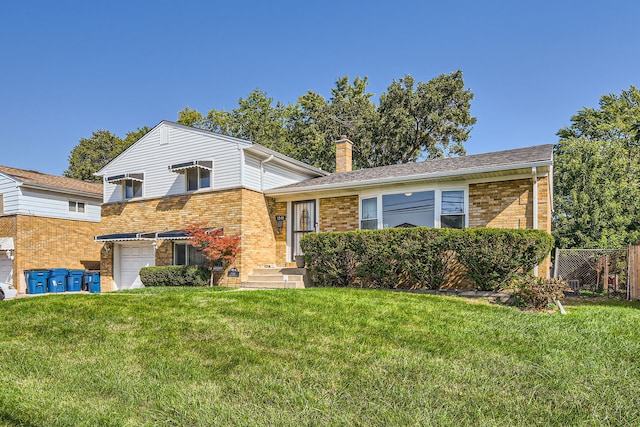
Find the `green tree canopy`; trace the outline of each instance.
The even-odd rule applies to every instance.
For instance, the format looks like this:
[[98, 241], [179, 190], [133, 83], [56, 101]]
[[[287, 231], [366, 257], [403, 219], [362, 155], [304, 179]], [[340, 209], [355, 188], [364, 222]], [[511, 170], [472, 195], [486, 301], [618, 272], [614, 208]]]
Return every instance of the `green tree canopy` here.
[[121, 138], [107, 130], [98, 130], [94, 132], [90, 138], [81, 138], [78, 144], [72, 150], [68, 158], [69, 164], [68, 168], [63, 172], [64, 176], [77, 179], [100, 182], [100, 177], [93, 175], [118, 155], [150, 130], [148, 127], [139, 128], [135, 131], [128, 132], [124, 139]]
[[439, 76], [425, 83], [416, 82], [409, 74], [390, 85], [387, 92], [381, 95], [379, 107], [373, 100], [374, 94], [368, 91], [368, 78], [355, 77], [351, 82], [347, 76], [337, 79], [328, 100], [312, 90], [301, 96], [294, 105], [275, 102], [258, 88], [238, 102], [238, 107], [230, 111], [211, 109], [205, 118], [198, 112], [187, 107], [179, 113], [179, 122], [242, 138], [248, 139], [328, 171], [335, 169], [335, 141], [345, 134], [353, 143], [353, 161], [356, 169], [455, 155], [465, 155], [464, 144], [476, 119], [470, 115], [470, 105], [473, 95], [469, 89], [465, 89], [461, 70], [450, 74]]
[[555, 148], [554, 197], [554, 234], [560, 247], [591, 248], [617, 248], [627, 244], [634, 243], [640, 239], [640, 215], [637, 208], [640, 204], [640, 91], [633, 86], [619, 94], [602, 95], [598, 109], [585, 108], [572, 117], [570, 126], [559, 131], [559, 142]]

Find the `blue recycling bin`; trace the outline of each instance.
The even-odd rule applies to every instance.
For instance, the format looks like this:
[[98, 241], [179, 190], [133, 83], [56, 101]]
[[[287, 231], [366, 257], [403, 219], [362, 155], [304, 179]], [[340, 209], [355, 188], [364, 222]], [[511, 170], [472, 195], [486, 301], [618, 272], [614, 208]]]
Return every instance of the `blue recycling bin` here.
[[68, 275], [66, 279], [66, 292], [77, 292], [81, 291], [82, 286], [82, 282], [84, 274], [84, 270], [69, 270]]
[[53, 293], [65, 292], [66, 281], [68, 274], [68, 269], [62, 268], [57, 268], [53, 269], [50, 269], [50, 274], [48, 282], [48, 292]]
[[83, 278], [83, 288], [91, 293], [100, 293], [100, 272], [92, 271], [85, 271]]
[[27, 283], [27, 294], [42, 294], [46, 293], [47, 289], [48, 281], [50, 274], [50, 270], [25, 270], [25, 276]]

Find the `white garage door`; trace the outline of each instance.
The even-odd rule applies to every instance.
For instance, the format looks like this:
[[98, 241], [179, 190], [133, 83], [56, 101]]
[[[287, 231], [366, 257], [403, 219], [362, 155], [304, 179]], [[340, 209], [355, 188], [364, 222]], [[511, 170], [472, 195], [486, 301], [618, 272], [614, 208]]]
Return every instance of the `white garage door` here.
[[0, 251], [0, 282], [11, 283], [12, 275], [11, 276], [12, 270], [12, 265], [13, 261], [7, 258], [4, 251]]
[[155, 258], [153, 249], [150, 243], [140, 244], [122, 245], [120, 249], [120, 279], [118, 285], [118, 289], [129, 289], [141, 287], [143, 286], [140, 280], [139, 272], [142, 267], [155, 266]]

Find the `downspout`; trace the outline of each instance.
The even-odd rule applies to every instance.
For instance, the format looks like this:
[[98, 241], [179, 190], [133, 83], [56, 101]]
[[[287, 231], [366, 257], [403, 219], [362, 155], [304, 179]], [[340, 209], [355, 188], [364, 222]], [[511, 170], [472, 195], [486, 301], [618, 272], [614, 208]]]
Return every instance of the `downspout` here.
[[237, 144], [237, 147], [239, 151], [240, 163], [240, 183], [241, 187], [244, 187], [245, 183], [245, 160], [244, 149], [239, 145], [241, 144]]
[[260, 162], [260, 188], [262, 193], [264, 190], [264, 177], [263, 179], [264, 173], [264, 164], [270, 161], [274, 158], [274, 155], [270, 155], [270, 157]]
[[[539, 225], [538, 222], [538, 184], [537, 169], [534, 165], [532, 168], [532, 182], [533, 180], [532, 188], [532, 192], [533, 202], [532, 200], [533, 208], [533, 229], [537, 230]], [[534, 275], [538, 277], [538, 264], [534, 268]]]

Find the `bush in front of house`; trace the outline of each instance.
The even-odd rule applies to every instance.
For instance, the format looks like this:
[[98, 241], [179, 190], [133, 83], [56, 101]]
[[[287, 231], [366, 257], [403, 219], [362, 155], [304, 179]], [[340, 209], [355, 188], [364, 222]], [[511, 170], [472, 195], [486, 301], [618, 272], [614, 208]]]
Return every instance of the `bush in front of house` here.
[[306, 262], [311, 281], [317, 286], [330, 287], [361, 287], [398, 289], [415, 289], [420, 288], [437, 289], [443, 284], [450, 264], [450, 257], [446, 253], [448, 249], [447, 241], [450, 235], [458, 230], [440, 230], [423, 227], [410, 228], [401, 228], [333, 233], [310, 233], [302, 239], [301, 246], [305, 254]]
[[453, 270], [461, 267], [475, 288], [483, 290], [496, 290], [519, 275], [527, 273], [549, 253], [553, 245], [553, 238], [547, 233], [538, 230], [474, 229], [461, 230], [416, 227], [376, 230], [365, 230], [350, 232], [309, 233], [301, 240], [310, 279], [316, 286], [331, 287], [364, 287], [396, 289], [437, 289], [444, 285]]
[[144, 286], [148, 287], [161, 286], [209, 286], [210, 272], [206, 267], [198, 266], [158, 266], [156, 267], [145, 267], [140, 270], [140, 278]]
[[526, 275], [512, 280], [505, 290], [512, 292], [514, 299], [514, 305], [524, 309], [538, 310], [542, 310], [546, 308], [551, 304], [555, 303], [564, 299], [564, 291], [569, 289], [567, 282], [560, 279], [550, 278], [548, 279]]
[[468, 277], [472, 280], [476, 288], [482, 290], [496, 290], [509, 283], [513, 279], [529, 272], [549, 254], [554, 244], [554, 238], [549, 234], [539, 230], [475, 228], [464, 230], [455, 236], [452, 243], [452, 248], [456, 253], [458, 262], [466, 268]]

